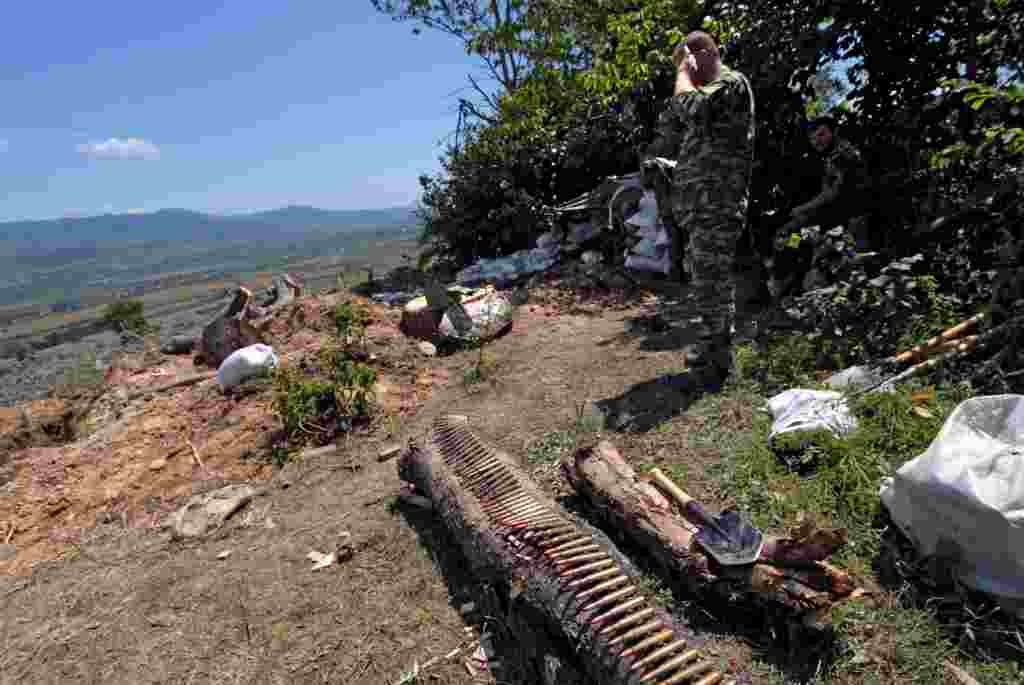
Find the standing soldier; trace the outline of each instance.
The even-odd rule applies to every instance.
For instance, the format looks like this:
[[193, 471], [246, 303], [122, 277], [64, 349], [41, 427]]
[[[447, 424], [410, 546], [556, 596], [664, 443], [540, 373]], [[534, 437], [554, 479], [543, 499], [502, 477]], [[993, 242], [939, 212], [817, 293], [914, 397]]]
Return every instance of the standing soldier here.
[[670, 202], [677, 236], [688, 235], [686, 260], [701, 320], [697, 342], [685, 348], [687, 366], [699, 374], [700, 379], [714, 385], [724, 380], [732, 368], [732, 333], [735, 314], [735, 285], [733, 266], [737, 243], [745, 227], [753, 160], [755, 128], [754, 101], [751, 85], [742, 74], [723, 65], [718, 47], [708, 34], [697, 31], [689, 34], [672, 56], [677, 69], [675, 92], [659, 119], [657, 137], [646, 152], [646, 158], [667, 157], [678, 160], [673, 172]]

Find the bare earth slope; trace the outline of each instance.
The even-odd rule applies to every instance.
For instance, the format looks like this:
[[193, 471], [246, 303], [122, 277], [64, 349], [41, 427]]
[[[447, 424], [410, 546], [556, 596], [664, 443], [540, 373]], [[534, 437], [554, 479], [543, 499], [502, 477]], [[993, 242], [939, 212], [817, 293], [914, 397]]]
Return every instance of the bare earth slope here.
[[[678, 381], [680, 345], [685, 342], [685, 306], [667, 321], [654, 314], [654, 296], [627, 301], [611, 294], [573, 299], [556, 290], [540, 290], [522, 310], [511, 333], [485, 348], [489, 362], [483, 383], [466, 384], [462, 373], [478, 359], [475, 351], [428, 359], [396, 331], [397, 312], [375, 307], [370, 345], [384, 362], [381, 393], [388, 416], [371, 434], [355, 436], [336, 453], [294, 462], [279, 471], [265, 463], [273, 425], [269, 390], [234, 400], [225, 398], [208, 382], [125, 403], [127, 389], [156, 385], [185, 373], [182, 359], [109, 379], [111, 401], [94, 411], [98, 432], [72, 445], [18, 453], [0, 486], [0, 544], [14, 524], [6, 559], [0, 565], [0, 683], [396, 683], [417, 663], [472, 645], [473, 636], [487, 629], [500, 638], [500, 625], [469, 606], [482, 590], [459, 567], [454, 544], [426, 511], [392, 503], [399, 486], [394, 461], [377, 462], [381, 446], [419, 433], [440, 412], [465, 413], [479, 435], [511, 454], [524, 456], [547, 433], [567, 430], [598, 407], [608, 416], [614, 442], [633, 463], [688, 464], [689, 491], [715, 508], [719, 503], [702, 487], [701, 472], [718, 454], [690, 449], [685, 433], [693, 420], [682, 413], [691, 399]], [[159, 521], [189, 494], [241, 480], [258, 484], [261, 493], [214, 535], [196, 542], [174, 542]], [[304, 327], [289, 328], [284, 314], [273, 324], [277, 346], [291, 362], [319, 347], [328, 331], [320, 312], [342, 298], [339, 294], [302, 300]], [[433, 683], [502, 682], [501, 666], [471, 676], [462, 658], [430, 667]], [[345, 532], [352, 534], [353, 554], [338, 565], [314, 572], [307, 553], [334, 551]], [[724, 638], [709, 644], [724, 661], [749, 659], [749, 651]], [[565, 489], [553, 467], [538, 466], [533, 473], [547, 488]], [[187, 449], [186, 438], [197, 447], [201, 465]]]

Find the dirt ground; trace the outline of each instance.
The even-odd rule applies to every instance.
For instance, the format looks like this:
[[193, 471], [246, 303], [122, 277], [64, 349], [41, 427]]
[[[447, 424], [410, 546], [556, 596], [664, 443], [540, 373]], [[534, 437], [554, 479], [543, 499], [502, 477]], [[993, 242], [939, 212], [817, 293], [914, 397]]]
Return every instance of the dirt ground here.
[[[460, 651], [428, 668], [415, 683], [502, 683], [500, 663], [485, 671], [468, 665], [482, 633], [501, 630], [494, 617], [480, 616], [471, 605], [481, 590], [458, 567], [454, 543], [429, 513], [394, 501], [399, 485], [394, 461], [377, 462], [382, 447], [418, 434], [441, 412], [468, 414], [474, 431], [511, 455], [523, 455], [547, 433], [569, 430], [581, 416], [602, 412], [607, 418], [605, 435], [634, 463], [687, 464], [689, 491], [715, 509], [721, 504], [700, 475], [718, 453], [691, 447], [686, 434], [695, 419], [684, 412], [694, 398], [681, 379], [680, 347], [688, 341], [686, 299], [602, 292], [572, 295], [554, 288], [533, 291], [510, 333], [485, 347], [486, 371], [482, 382], [465, 383], [464, 371], [478, 359], [476, 351], [427, 358], [396, 330], [399, 309], [376, 308], [369, 334], [383, 377], [380, 389], [388, 417], [370, 433], [353, 436], [335, 453], [293, 462], [278, 471], [265, 460], [274, 426], [269, 389], [235, 399], [224, 398], [210, 381], [127, 402], [126, 393], [195, 373], [180, 359], [165, 358], [155, 367], [128, 369], [108, 381], [122, 399], [98, 404], [91, 416], [93, 435], [70, 445], [32, 449], [15, 454], [0, 491], [0, 551], [0, 683], [398, 683], [418, 664]], [[260, 484], [260, 495], [212, 536], [197, 541], [175, 542], [160, 522], [188, 495], [240, 480]], [[271, 330], [288, 363], [314, 351], [327, 335], [322, 310], [342, 297], [302, 301], [303, 315], [273, 322]], [[750, 661], [751, 647], [727, 634], [711, 642], [709, 652], [740, 667]], [[346, 532], [352, 536], [352, 554], [337, 565], [314, 571], [307, 553], [334, 551]], [[562, 489], [555, 469], [537, 469], [547, 488]], [[750, 420], [736, 407], [737, 428]]]

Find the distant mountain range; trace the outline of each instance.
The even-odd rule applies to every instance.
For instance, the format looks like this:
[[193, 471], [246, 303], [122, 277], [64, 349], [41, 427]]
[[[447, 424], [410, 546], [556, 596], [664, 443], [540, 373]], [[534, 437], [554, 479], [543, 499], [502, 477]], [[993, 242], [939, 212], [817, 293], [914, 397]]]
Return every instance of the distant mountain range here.
[[113, 244], [158, 242], [164, 244], [171, 242], [269, 241], [288, 240], [311, 234], [333, 232], [355, 232], [359, 230], [417, 224], [412, 207], [358, 210], [329, 210], [300, 206], [290, 206], [279, 209], [245, 214], [217, 215], [181, 209], [166, 209], [150, 213], [115, 214], [47, 220], [0, 222], [0, 256], [28, 257], [50, 255], [61, 252], [86, 254]]

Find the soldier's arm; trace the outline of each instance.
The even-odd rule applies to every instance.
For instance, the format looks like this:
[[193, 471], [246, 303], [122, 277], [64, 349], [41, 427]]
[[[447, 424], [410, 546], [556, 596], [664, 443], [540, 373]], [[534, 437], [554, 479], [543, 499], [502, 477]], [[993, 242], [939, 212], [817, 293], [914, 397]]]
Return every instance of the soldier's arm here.
[[823, 181], [822, 191], [813, 199], [803, 206], [803, 213], [815, 212], [837, 201], [843, 193], [850, 189], [849, 186], [857, 181], [859, 168], [862, 162], [858, 151], [851, 146], [841, 151], [832, 171]]
[[797, 207], [794, 211], [795, 214], [809, 214], [817, 211], [836, 201], [840, 195], [840, 183], [832, 182], [835, 179], [826, 179], [823, 190], [811, 200], [804, 204]]

